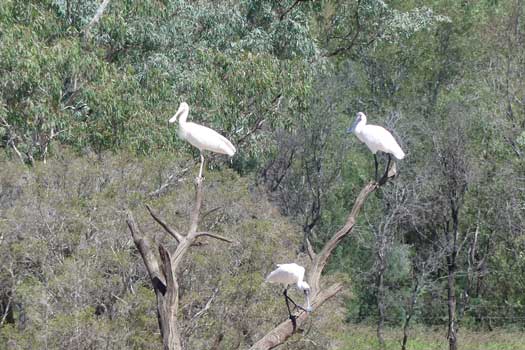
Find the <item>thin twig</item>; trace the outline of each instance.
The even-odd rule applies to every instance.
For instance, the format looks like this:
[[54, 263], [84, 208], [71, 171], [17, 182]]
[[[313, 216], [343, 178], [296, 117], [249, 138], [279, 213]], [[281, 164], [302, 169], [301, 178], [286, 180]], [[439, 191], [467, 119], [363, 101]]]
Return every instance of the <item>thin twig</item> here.
[[183, 236], [175, 230], [173, 229], [166, 223], [153, 211], [149, 205], [145, 205], [150, 214], [154, 219], [156, 221], [179, 243], [184, 239], [184, 236]]
[[282, 21], [286, 15], [287, 14], [295, 7], [301, 2], [304, 2], [308, 0], [296, 0], [291, 6], [282, 13], [280, 17], [280, 21]]
[[209, 299], [205, 305], [203, 309], [202, 309], [198, 312], [192, 317], [192, 320], [194, 320], [199, 317], [203, 315], [210, 307], [213, 300], [214, 300], [218, 293], [219, 289], [217, 288], [215, 288], [212, 295]]
[[[356, 27], [354, 34], [351, 39], [349, 44], [345, 47], [341, 47], [327, 54], [326, 57], [329, 57], [334, 56], [342, 52], [350, 50], [355, 44], [357, 38], [361, 31], [361, 26], [359, 16], [359, 9], [361, 1], [362, 0], [358, 0], [356, 7], [355, 15], [355, 19]], [[345, 37], [349, 37], [350, 32], [345, 36]]]
[[219, 235], [208, 232], [198, 232], [197, 234], [196, 232], [196, 237], [206, 236], [230, 243], [233, 243], [233, 241], [229, 239]]

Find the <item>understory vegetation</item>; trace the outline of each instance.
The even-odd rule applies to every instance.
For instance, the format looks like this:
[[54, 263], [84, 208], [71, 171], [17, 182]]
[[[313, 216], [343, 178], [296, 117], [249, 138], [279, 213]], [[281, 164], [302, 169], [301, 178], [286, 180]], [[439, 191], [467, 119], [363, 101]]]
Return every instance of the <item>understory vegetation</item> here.
[[[359, 111], [366, 113], [369, 122], [389, 129], [408, 156], [396, 162], [397, 176], [369, 196], [352, 232], [332, 253], [323, 280], [344, 283], [344, 290], [310, 315], [306, 324], [281, 349], [402, 349], [481, 349], [524, 349], [525, 287], [525, 5], [522, 0], [497, 1], [399, 0], [325, 0], [111, 1], [78, 0], [2, 1], [0, 8], [0, 349], [158, 349], [161, 345], [155, 295], [146, 269], [125, 222], [130, 213], [154, 241], [174, 250], [175, 244], [149, 215], [146, 203], [174, 227], [187, 227], [194, 197], [193, 182], [198, 170], [198, 150], [177, 136], [177, 126], [167, 122], [184, 100], [190, 105], [189, 120], [218, 130], [238, 148], [234, 158], [207, 153], [200, 229], [230, 238], [232, 244], [200, 237], [179, 269], [180, 297], [179, 318], [184, 349], [247, 349], [288, 316], [280, 287], [264, 284], [264, 277], [280, 262], [296, 262], [309, 268], [308, 244], [318, 251], [345, 222], [360, 189], [374, 178], [374, 159], [367, 147], [346, 131]], [[379, 155], [381, 173], [386, 165], [386, 157]], [[103, 10], [98, 21], [92, 21], [98, 10]]]

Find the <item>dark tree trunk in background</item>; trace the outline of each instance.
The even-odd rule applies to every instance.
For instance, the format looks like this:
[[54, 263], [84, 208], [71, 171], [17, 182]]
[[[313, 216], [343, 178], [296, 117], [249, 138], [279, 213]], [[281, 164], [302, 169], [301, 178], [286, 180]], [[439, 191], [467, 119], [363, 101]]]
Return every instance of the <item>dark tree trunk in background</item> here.
[[447, 282], [448, 306], [448, 330], [449, 350], [457, 350], [457, 331], [456, 306], [455, 283], [455, 279], [456, 267], [454, 259], [451, 257], [447, 258], [448, 264], [448, 278]]
[[408, 330], [410, 322], [411, 319], [414, 313], [418, 292], [419, 294], [419, 281], [416, 275], [415, 277], [415, 282], [413, 290], [411, 296], [409, 308], [404, 322], [403, 329], [402, 350], [406, 350], [406, 348], [408, 340]]
[[383, 233], [381, 238], [380, 236], [379, 248], [377, 253], [378, 261], [378, 269], [376, 281], [378, 314], [377, 335], [380, 349], [385, 349], [385, 342], [383, 334], [383, 330], [385, 319], [385, 297], [384, 276], [386, 269], [386, 238]]

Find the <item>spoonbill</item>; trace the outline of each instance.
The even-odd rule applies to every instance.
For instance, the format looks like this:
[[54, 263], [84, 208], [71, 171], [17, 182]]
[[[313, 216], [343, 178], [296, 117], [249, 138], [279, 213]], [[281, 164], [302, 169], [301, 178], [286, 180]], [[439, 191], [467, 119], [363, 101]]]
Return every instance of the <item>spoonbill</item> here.
[[201, 178], [203, 169], [204, 159], [203, 152], [206, 150], [222, 154], [226, 154], [231, 157], [235, 154], [236, 150], [230, 141], [214, 130], [198, 124], [186, 121], [189, 113], [189, 107], [186, 102], [182, 102], [179, 107], [175, 115], [169, 119], [169, 123], [175, 123], [179, 117], [179, 124], [178, 135], [195, 147], [199, 149], [201, 162], [200, 165], [199, 176], [197, 177]]
[[352, 126], [346, 130], [349, 133], [354, 133], [360, 141], [366, 144], [374, 156], [375, 168], [375, 177], [377, 182], [378, 160], [377, 162], [376, 152], [381, 151], [388, 154], [388, 161], [385, 174], [388, 172], [391, 160], [391, 154], [399, 160], [404, 158], [405, 154], [390, 132], [384, 128], [380, 126], [367, 124], [367, 120], [366, 115], [362, 112], [358, 112], [355, 120]]
[[[289, 300], [298, 308], [308, 312], [312, 311], [309, 298], [310, 291], [310, 287], [307, 282], [303, 281], [305, 272], [305, 268], [295, 263], [289, 263], [287, 264], [277, 264], [278, 268], [271, 272], [266, 278], [265, 282], [282, 284], [286, 286], [285, 290], [283, 292], [290, 318], [293, 322], [294, 318], [292, 315], [289, 304]], [[296, 304], [287, 294], [288, 288], [294, 283], [298, 289], [304, 293], [307, 305], [306, 309]]]

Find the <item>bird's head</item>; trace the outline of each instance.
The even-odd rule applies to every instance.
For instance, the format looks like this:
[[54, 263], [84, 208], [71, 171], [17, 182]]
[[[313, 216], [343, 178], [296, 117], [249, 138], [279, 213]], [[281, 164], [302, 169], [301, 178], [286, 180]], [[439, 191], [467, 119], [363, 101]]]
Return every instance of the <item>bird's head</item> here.
[[178, 117], [179, 117], [184, 113], [188, 113], [189, 109], [189, 107], [187, 103], [186, 102], [182, 102], [179, 107], [176, 113], [173, 117], [169, 119], [169, 123], [174, 123], [176, 122]]
[[310, 297], [309, 299], [311, 289], [308, 283], [304, 281], [301, 281], [297, 283], [297, 285], [298, 289], [302, 290], [305, 296], [307, 307], [306, 305], [306, 310], [307, 312], [311, 312], [313, 310], [310, 304]]
[[365, 114], [363, 112], [359, 112], [356, 114], [356, 118], [354, 122], [351, 127], [347, 129], [347, 133], [351, 133], [355, 131], [356, 127], [361, 123], [367, 124], [366, 123], [367, 119]]

